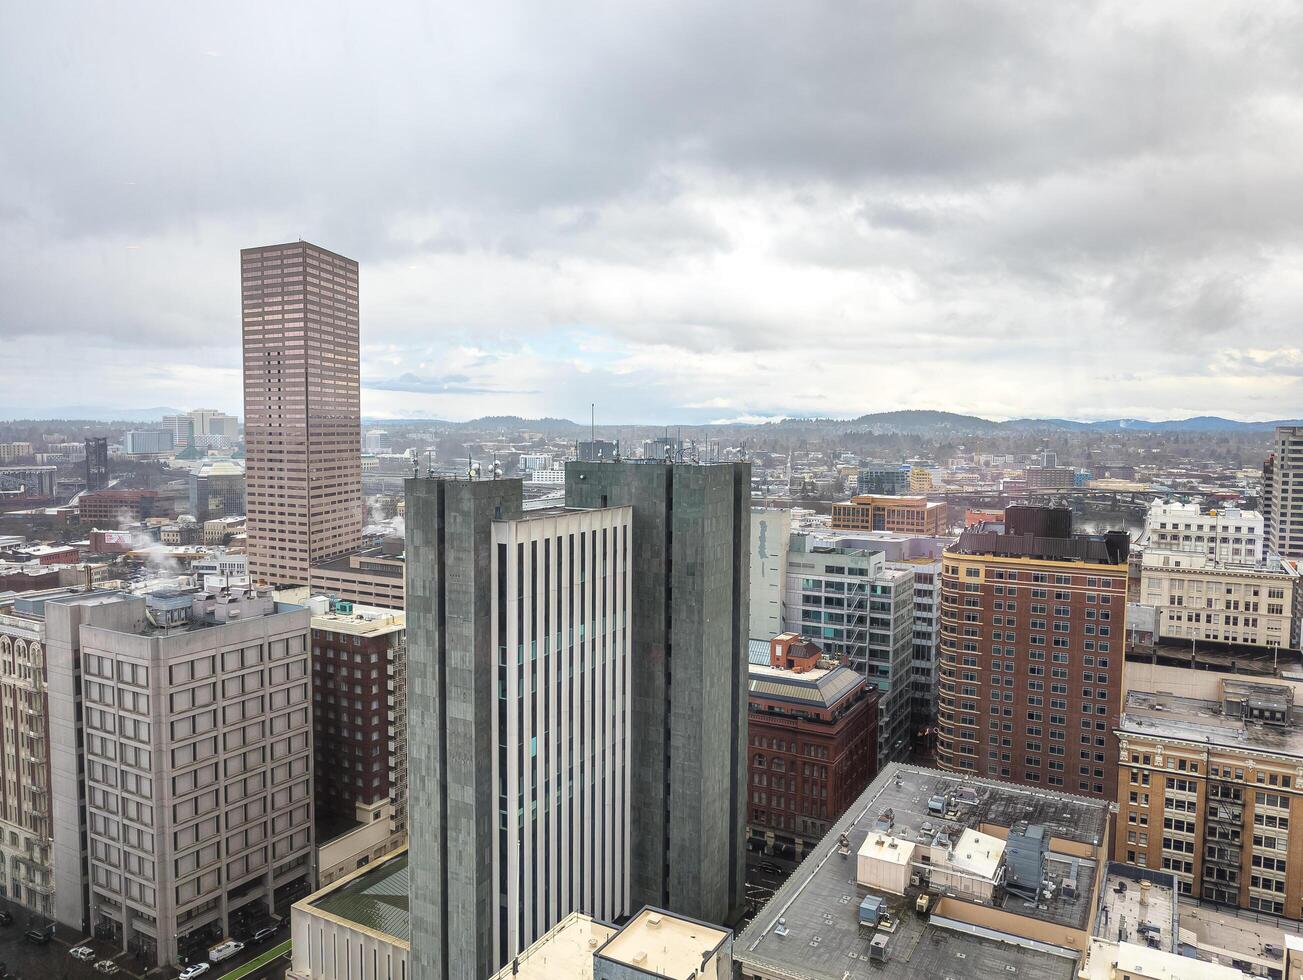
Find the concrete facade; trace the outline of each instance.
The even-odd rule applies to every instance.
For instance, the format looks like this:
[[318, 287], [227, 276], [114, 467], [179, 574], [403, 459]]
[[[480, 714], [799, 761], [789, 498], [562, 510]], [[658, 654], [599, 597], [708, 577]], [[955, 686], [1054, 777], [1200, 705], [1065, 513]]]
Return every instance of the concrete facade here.
[[1262, 561], [1264, 554], [1264, 518], [1259, 512], [1230, 507], [1204, 512], [1199, 505], [1176, 502], [1154, 501], [1147, 512], [1144, 533], [1147, 547], [1168, 551], [1194, 552], [1216, 561], [1240, 564], [1254, 564]]
[[493, 688], [491, 532], [494, 519], [519, 519], [523, 491], [519, 480], [464, 482], [413, 479], [406, 482], [407, 576], [410, 861], [412, 866], [410, 904], [412, 942], [410, 976], [433, 980], [476, 980], [491, 973], [496, 956], [492, 924], [497, 915], [491, 841], [497, 824], [496, 788], [485, 761], [492, 758], [496, 733], [484, 721], [490, 718], [496, 693]]
[[632, 799], [639, 802], [633, 813], [633, 906], [650, 905], [711, 922], [731, 922], [744, 906], [747, 673], [747, 633], [749, 628], [750, 466], [746, 463], [693, 465], [627, 462], [566, 464], [566, 504], [579, 507], [633, 506], [634, 622], [632, 709]]
[[1157, 609], [1158, 636], [1162, 639], [1199, 639], [1279, 649], [1300, 647], [1300, 572], [1296, 564], [1273, 557], [1259, 564], [1224, 563], [1197, 552], [1146, 550], [1141, 561], [1140, 600]]
[[84, 594], [70, 594], [43, 603], [32, 611], [44, 617], [46, 628], [47, 699], [49, 711], [51, 792], [54, 803], [53, 838], [52, 846], [55, 875], [55, 917], [60, 923], [89, 932], [90, 926], [86, 839], [83, 835], [83, 817], [86, 805], [81, 695], [81, 625], [90, 624], [107, 628], [128, 628], [135, 620], [130, 606], [121, 602], [122, 593], [105, 592]]
[[785, 612], [784, 591], [786, 586], [788, 546], [791, 528], [791, 510], [755, 508], [751, 514], [749, 638], [768, 640], [785, 630]]
[[408, 484], [409, 651], [409, 760], [414, 975], [433, 978], [485, 976], [517, 955], [568, 914], [578, 910], [612, 920], [629, 913], [629, 753], [635, 740], [629, 729], [630, 648], [634, 635], [629, 608], [632, 509], [625, 507], [523, 511], [521, 480], [459, 481], [413, 480]]
[[80, 639], [91, 926], [96, 935], [161, 966], [198, 961], [212, 942], [268, 924], [270, 914], [288, 915], [293, 902], [309, 892], [313, 877], [311, 700], [308, 657], [309, 611], [274, 603], [268, 594], [191, 592], [125, 596], [108, 605], [118, 622], [81, 624]]
[[400, 849], [323, 887], [293, 906], [291, 921], [293, 943], [291, 965], [285, 980], [424, 980], [431, 975], [418, 972], [409, 965], [412, 924], [407, 909], [410, 879], [407, 850]]
[[787, 629], [809, 636], [828, 653], [844, 658], [882, 693], [878, 705], [877, 768], [908, 757], [913, 704], [912, 675], [915, 573], [913, 566], [888, 567], [882, 552], [842, 546], [859, 542], [799, 533], [791, 535], [785, 600]]

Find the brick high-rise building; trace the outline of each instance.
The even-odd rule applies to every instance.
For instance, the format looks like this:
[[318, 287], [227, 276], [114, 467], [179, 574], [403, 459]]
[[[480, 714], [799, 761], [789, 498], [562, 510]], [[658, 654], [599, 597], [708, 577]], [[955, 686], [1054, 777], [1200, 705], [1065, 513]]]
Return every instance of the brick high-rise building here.
[[361, 543], [362, 511], [360, 443], [358, 269], [356, 261], [304, 242], [241, 250], [248, 551], [251, 576], [278, 584], [307, 585], [310, 565], [358, 550]]
[[314, 762], [319, 882], [324, 884], [403, 845], [406, 840], [406, 632], [403, 612], [338, 602], [328, 605], [324, 596], [310, 599], [312, 635]]
[[941, 769], [970, 772], [1112, 799], [1116, 789], [1117, 751], [1114, 735], [1120, 710], [1125, 637], [1128, 537], [1125, 531], [1094, 535], [1072, 533], [1070, 510], [1020, 506], [1007, 508], [1005, 523], [970, 527], [943, 556], [936, 756]]

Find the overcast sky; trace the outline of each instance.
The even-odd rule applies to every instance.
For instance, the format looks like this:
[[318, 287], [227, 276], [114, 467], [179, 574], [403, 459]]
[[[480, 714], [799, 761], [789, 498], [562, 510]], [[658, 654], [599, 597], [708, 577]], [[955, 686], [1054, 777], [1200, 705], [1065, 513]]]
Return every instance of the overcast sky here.
[[591, 400], [605, 422], [667, 422], [926, 408], [1003, 416], [1178, 417], [1204, 413], [1256, 419], [1303, 416], [1303, 10], [1297, 2], [766, 2], [416, 3], [59, 2], [5, 4], [0, 38], [0, 417], [42, 415], [68, 406], [240, 408], [238, 248], [302, 237], [360, 260], [364, 413], [461, 419], [487, 414], [586, 417]]

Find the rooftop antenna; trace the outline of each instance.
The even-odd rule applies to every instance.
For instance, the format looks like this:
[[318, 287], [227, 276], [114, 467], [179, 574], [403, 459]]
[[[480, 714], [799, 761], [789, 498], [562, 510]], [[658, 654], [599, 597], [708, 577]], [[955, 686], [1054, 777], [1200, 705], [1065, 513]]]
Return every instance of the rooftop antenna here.
[[594, 456], [596, 455], [595, 444], [595, 403], [590, 403], [590, 450]]

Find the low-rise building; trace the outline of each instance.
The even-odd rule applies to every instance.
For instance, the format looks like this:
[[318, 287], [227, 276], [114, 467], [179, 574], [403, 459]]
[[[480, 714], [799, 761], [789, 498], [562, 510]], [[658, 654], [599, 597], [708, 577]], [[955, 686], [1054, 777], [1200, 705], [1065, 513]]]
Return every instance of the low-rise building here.
[[1075, 471], [1069, 467], [1061, 467], [1054, 465], [1028, 466], [1025, 473], [1026, 483], [1026, 489], [1030, 491], [1061, 490], [1068, 490], [1074, 488], [1075, 478]]
[[554, 980], [562, 977], [572, 980], [634, 980], [643, 976], [667, 980], [732, 980], [732, 931], [646, 905], [623, 926], [618, 927], [597, 921], [579, 912], [565, 917], [489, 980]]
[[221, 545], [227, 542], [229, 538], [245, 530], [246, 524], [246, 518], [241, 514], [235, 514], [209, 519], [203, 522], [203, 544], [208, 545]]
[[217, 550], [192, 562], [190, 566], [190, 572], [200, 584], [210, 575], [227, 580], [242, 580], [248, 585], [247, 556], [241, 553], [235, 553]]
[[734, 942], [733, 952], [742, 980], [862, 980], [882, 976], [912, 980], [964, 979], [1014, 976], [1044, 980], [1072, 980], [1089, 945], [1108, 854], [1109, 803], [1041, 789], [893, 764], [877, 777]]
[[[419, 980], [409, 972], [411, 925], [408, 899], [410, 886], [407, 849], [402, 848], [329, 884], [294, 904], [291, 912], [292, 960], [286, 980], [339, 980], [342, 976], [370, 980]], [[363, 964], [356, 973], [352, 972], [353, 963]]]
[[82, 494], [77, 501], [79, 519], [83, 524], [112, 529], [158, 516], [164, 516], [165, 505], [158, 491], [142, 489], [111, 489]]
[[160, 543], [171, 546], [192, 546], [201, 544], [203, 536], [203, 526], [192, 520], [182, 520], [175, 523], [163, 525], [160, 529]]
[[833, 503], [830, 526], [836, 530], [863, 531], [890, 531], [909, 534], [934, 535], [945, 533], [948, 523], [948, 508], [944, 502], [933, 502], [922, 496], [897, 496], [866, 494], [858, 494], [845, 503]]

